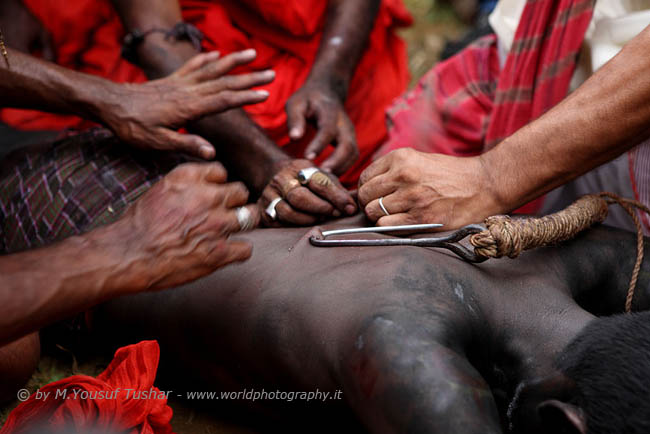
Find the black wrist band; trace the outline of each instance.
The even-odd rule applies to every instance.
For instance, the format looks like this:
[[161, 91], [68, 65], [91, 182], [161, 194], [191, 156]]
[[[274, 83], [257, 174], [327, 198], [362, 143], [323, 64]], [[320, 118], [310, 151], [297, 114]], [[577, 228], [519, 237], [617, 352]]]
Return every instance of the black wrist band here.
[[134, 64], [138, 64], [138, 60], [137, 49], [139, 45], [143, 43], [145, 38], [152, 33], [161, 33], [165, 35], [165, 40], [173, 39], [177, 41], [185, 40], [191, 42], [195, 49], [200, 52], [201, 50], [201, 43], [204, 37], [203, 33], [193, 25], [185, 22], [179, 22], [171, 29], [154, 28], [143, 32], [136, 29], [125, 35], [122, 46], [122, 57]]

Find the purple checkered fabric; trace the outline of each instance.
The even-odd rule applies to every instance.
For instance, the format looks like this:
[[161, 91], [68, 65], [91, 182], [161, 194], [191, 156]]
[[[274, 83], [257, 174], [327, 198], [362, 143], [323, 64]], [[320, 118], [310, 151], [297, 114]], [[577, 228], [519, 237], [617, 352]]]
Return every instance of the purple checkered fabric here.
[[87, 132], [67, 137], [57, 141], [14, 153], [3, 160], [0, 166], [0, 253], [12, 253], [45, 245], [75, 235], [83, 233], [116, 220], [128, 206], [145, 192], [165, 174], [183, 161], [182, 157], [167, 153], [139, 151], [122, 143], [105, 129], [95, 129]]

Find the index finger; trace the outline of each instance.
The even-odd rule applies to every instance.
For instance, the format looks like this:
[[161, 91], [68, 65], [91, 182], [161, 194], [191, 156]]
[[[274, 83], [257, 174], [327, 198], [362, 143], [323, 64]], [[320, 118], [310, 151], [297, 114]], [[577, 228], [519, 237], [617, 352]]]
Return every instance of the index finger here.
[[227, 173], [225, 168], [218, 162], [211, 162], [209, 163], [185, 163], [178, 166], [171, 171], [167, 176], [169, 178], [176, 179], [180, 181], [195, 180], [202, 180], [208, 182], [221, 184], [225, 182], [227, 178]]
[[329, 175], [324, 172], [316, 172], [311, 178], [308, 184], [309, 189], [335, 206], [339, 211], [348, 215], [354, 214], [357, 210], [356, 204], [350, 193], [341, 185], [335, 177]]
[[173, 73], [172, 76], [182, 77], [187, 75], [202, 68], [207, 64], [219, 58], [220, 54], [217, 50], [212, 52], [198, 54], [194, 56], [183, 64], [180, 68]]
[[314, 139], [310, 142], [305, 151], [305, 158], [312, 160], [316, 158], [329, 144], [331, 144], [336, 137], [336, 123], [330, 110], [318, 108], [316, 110], [316, 115], [318, 126], [318, 131]]
[[221, 58], [216, 57], [206, 62], [198, 69], [190, 73], [190, 77], [197, 83], [220, 78], [236, 67], [242, 65], [252, 62], [256, 56], [256, 51], [252, 49], [236, 52], [227, 55]]
[[385, 173], [388, 171], [391, 165], [390, 154], [384, 156], [370, 164], [361, 174], [359, 180], [359, 187], [360, 187], [375, 177]]
[[241, 206], [247, 203], [249, 196], [248, 190], [242, 182], [234, 182], [217, 186], [216, 187], [219, 191], [216, 196], [221, 196], [221, 200], [217, 199], [216, 205], [223, 204], [228, 208], [232, 208]]
[[389, 176], [382, 174], [370, 180], [359, 188], [358, 193], [358, 201], [364, 207], [373, 200], [378, 199], [383, 196], [386, 196], [396, 191], [397, 187], [394, 182], [392, 182]]
[[296, 99], [291, 98], [287, 104], [286, 108], [287, 118], [287, 122], [289, 130], [289, 135], [292, 140], [298, 140], [303, 137], [306, 127], [306, 119], [308, 104], [304, 98], [296, 100]]
[[323, 169], [334, 173], [340, 175], [349, 169], [357, 160], [359, 156], [359, 151], [357, 146], [354, 127], [351, 122], [344, 119], [340, 119], [337, 126], [338, 132], [338, 137], [337, 144], [333, 152], [325, 161], [322, 165]]
[[225, 168], [221, 163], [217, 162], [213, 162], [205, 164], [200, 164], [200, 172], [202, 179], [208, 182], [222, 184], [226, 182], [227, 178], [227, 172]]

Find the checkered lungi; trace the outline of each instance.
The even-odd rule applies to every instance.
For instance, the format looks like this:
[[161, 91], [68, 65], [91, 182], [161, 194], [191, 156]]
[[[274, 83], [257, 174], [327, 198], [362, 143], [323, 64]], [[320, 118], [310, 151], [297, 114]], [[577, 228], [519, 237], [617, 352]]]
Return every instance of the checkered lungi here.
[[12, 253], [41, 246], [86, 232], [116, 220], [126, 208], [163, 176], [184, 160], [181, 156], [169, 153], [137, 150], [122, 143], [105, 129], [95, 129], [32, 148], [15, 152], [4, 159], [0, 164], [0, 254]]

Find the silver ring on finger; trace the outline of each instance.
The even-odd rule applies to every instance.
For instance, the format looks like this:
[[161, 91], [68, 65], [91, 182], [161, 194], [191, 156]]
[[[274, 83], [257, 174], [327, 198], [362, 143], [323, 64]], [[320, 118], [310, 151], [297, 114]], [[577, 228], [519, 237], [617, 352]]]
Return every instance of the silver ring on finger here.
[[278, 197], [271, 201], [271, 202], [266, 209], [265, 212], [269, 218], [273, 221], [277, 221], [277, 212], [276, 208], [277, 204], [283, 200], [283, 198], [279, 197]]
[[381, 209], [385, 215], [385, 216], [389, 216], [391, 215], [387, 210], [383, 202], [384, 197], [380, 197], [379, 200], [379, 205]]
[[320, 169], [319, 169], [315, 167], [311, 167], [309, 168], [303, 169], [298, 172], [297, 177], [298, 181], [303, 185], [304, 185], [308, 184], [314, 174], [320, 172]]
[[244, 232], [251, 230], [255, 227], [254, 220], [251, 213], [249, 209], [245, 207], [238, 207], [235, 212], [238, 222], [240, 226], [240, 231]]

